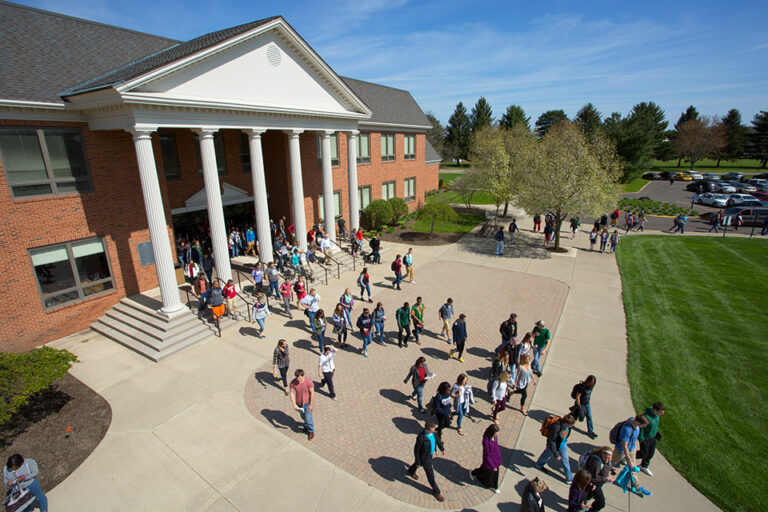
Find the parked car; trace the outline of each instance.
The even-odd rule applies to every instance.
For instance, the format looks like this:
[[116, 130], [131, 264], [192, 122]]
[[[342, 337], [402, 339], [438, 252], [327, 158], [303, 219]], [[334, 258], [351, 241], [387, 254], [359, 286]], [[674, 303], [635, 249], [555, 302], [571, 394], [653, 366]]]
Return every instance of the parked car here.
[[716, 180], [720, 179], [720, 175], [712, 173], [705, 173], [701, 175], [705, 178], [703, 179]]
[[726, 217], [735, 217], [740, 212], [743, 218], [744, 226], [761, 226], [766, 216], [768, 216], [768, 207], [763, 205], [761, 206], [740, 206], [727, 209], [723, 212]]
[[758, 174], [752, 177], [755, 178], [760, 179], [764, 179], [768, 180], [768, 173], [761, 173], [763, 174]]
[[738, 193], [749, 193], [757, 191], [755, 186], [745, 182], [741, 182], [733, 180], [728, 182], [736, 189]]
[[739, 206], [751, 206], [753, 207], [768, 206], [768, 202], [757, 200], [759, 199], [756, 199], [752, 200], [746, 200], [742, 202]]
[[691, 177], [694, 181], [701, 180], [703, 179], [703, 176], [701, 174], [691, 171], [685, 171], [684, 175], [685, 174]]
[[723, 180], [737, 180], [741, 181], [744, 176], [744, 174], [740, 172], [731, 172], [724, 174], [722, 177]]
[[754, 196], [746, 194], [731, 194], [727, 201], [727, 206], [740, 206], [744, 201], [753, 200], [758, 201]]
[[752, 195], [759, 200], [764, 202], [768, 201], [768, 192], [759, 191], [751, 194]]
[[718, 207], [726, 207], [728, 196], [724, 194], [709, 193], [709, 192], [700, 195], [697, 200], [698, 203], [704, 205]]
[[648, 172], [642, 175], [643, 178], [649, 180], [660, 180], [664, 179], [661, 173], [657, 172]]
[[693, 179], [692, 177], [684, 172], [676, 172], [673, 178], [677, 181], [692, 181]]
[[755, 186], [761, 185], [764, 184], [768, 184], [768, 179], [758, 178], [747, 179], [747, 183], [749, 183]]
[[727, 182], [721, 180], [721, 181], [714, 182], [716, 186], [715, 191], [720, 193], [729, 194], [736, 193], [736, 188], [731, 185]]
[[695, 192], [699, 193], [708, 192], [712, 192], [716, 190], [716, 186], [712, 181], [706, 180], [702, 180], [698, 181], [694, 181], [686, 185], [686, 190]]

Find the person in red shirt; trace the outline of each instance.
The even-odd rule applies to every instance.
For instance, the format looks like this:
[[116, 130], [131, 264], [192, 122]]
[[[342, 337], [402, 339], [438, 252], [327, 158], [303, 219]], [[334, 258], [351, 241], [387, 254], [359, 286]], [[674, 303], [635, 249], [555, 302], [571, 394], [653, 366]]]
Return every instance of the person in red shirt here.
[[226, 284], [222, 290], [222, 292], [225, 298], [230, 317], [234, 319], [234, 320], [238, 320], [237, 315], [236, 300], [235, 302], [236, 295], [236, 291], [234, 283], [231, 278]]
[[355, 239], [356, 243], [354, 248], [353, 249], [353, 253], [362, 252], [363, 242], [363, 233], [362, 228], [358, 228], [357, 232], [355, 234]]

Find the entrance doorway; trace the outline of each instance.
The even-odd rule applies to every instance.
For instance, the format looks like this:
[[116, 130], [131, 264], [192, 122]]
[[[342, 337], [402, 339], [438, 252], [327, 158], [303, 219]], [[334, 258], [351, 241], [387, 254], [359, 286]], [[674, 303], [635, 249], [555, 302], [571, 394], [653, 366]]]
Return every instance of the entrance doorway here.
[[[175, 241], [187, 240], [191, 243], [196, 240], [200, 241], [204, 251], [212, 251], [208, 213], [207, 209], [172, 215], [172, 219]], [[233, 227], [240, 230], [244, 233], [247, 228], [254, 225], [255, 214], [253, 201], [224, 206], [223, 210], [227, 235]]]

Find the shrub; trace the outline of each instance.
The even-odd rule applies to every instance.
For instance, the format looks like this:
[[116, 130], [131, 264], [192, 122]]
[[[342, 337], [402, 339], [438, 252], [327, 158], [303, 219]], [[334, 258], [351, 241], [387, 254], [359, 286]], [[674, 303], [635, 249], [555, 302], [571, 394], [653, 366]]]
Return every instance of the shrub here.
[[392, 209], [392, 217], [391, 222], [396, 223], [403, 217], [408, 214], [408, 207], [405, 201], [402, 198], [394, 197], [387, 200]]
[[379, 199], [370, 202], [364, 211], [365, 218], [370, 228], [375, 229], [379, 229], [383, 226], [391, 222], [393, 217], [392, 207], [388, 201]]
[[454, 221], [458, 218], [458, 214], [448, 203], [439, 202], [429, 203], [419, 210], [416, 216], [420, 219], [425, 219], [431, 222], [430, 234], [434, 235], [434, 230], [436, 221]]
[[26, 404], [31, 396], [40, 391], [47, 389], [56, 380], [63, 377], [67, 373], [73, 362], [77, 361], [77, 356], [65, 350], [59, 350], [44, 346], [21, 354], [7, 353], [0, 353], [0, 424], [7, 422], [20, 407]]

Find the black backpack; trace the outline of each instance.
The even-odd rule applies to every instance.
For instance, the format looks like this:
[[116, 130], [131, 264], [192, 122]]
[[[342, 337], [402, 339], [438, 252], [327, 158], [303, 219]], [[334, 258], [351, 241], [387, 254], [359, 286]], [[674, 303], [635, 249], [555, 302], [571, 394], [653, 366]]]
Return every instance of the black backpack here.
[[394, 260], [391, 264], [391, 270], [394, 271], [396, 270], [395, 262]]
[[584, 390], [585, 387], [583, 381], [582, 381], [573, 386], [571, 394], [571, 398], [575, 400]]
[[631, 427], [631, 422], [633, 418], [629, 418], [628, 420], [622, 421], [618, 423], [610, 430], [609, 435], [609, 439], [610, 443], [614, 445], [618, 443], [618, 438], [622, 427], [627, 426]]

